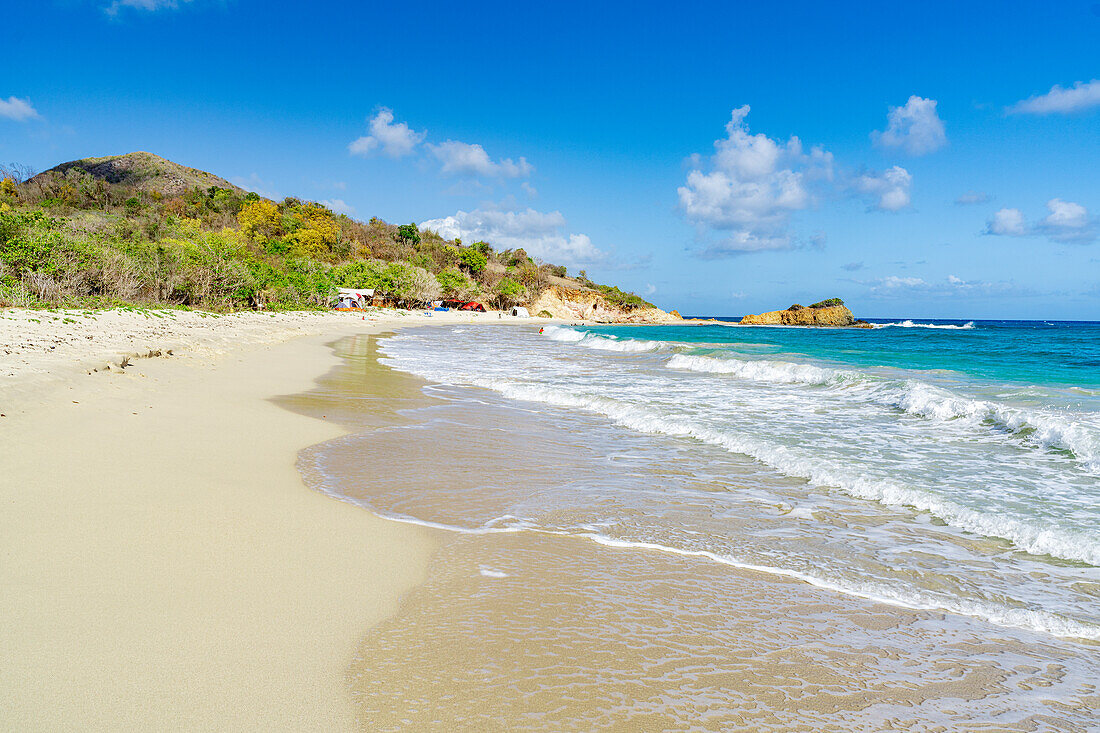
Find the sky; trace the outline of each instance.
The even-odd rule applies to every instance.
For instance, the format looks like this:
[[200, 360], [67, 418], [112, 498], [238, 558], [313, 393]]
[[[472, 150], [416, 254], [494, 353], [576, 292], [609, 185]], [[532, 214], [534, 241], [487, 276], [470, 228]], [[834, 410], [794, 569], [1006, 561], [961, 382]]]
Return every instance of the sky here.
[[444, 3], [289, 2], [249, 0], [38, 0], [5, 6], [5, 62], [0, 67], [0, 160], [43, 170], [67, 160], [145, 150], [215, 174], [269, 197], [315, 199], [356, 218], [425, 225], [445, 235], [526, 249], [529, 254], [634, 292], [686, 315], [741, 315], [839, 296], [861, 317], [1100, 319], [1100, 2], [750, 3]]

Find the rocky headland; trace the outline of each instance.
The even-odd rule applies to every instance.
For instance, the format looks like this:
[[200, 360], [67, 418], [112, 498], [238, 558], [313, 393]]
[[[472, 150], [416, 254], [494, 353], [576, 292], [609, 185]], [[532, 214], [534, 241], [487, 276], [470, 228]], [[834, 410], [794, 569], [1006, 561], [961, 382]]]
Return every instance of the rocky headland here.
[[558, 285], [552, 285], [540, 293], [527, 307], [533, 316], [547, 312], [553, 317], [568, 320], [580, 320], [611, 323], [665, 324], [678, 323], [683, 320], [678, 313], [669, 313], [648, 304], [641, 306], [615, 302], [596, 290], [584, 288], [575, 288]]
[[745, 316], [739, 321], [743, 325], [774, 325], [830, 327], [851, 327], [870, 328], [871, 324], [855, 318], [852, 313], [839, 298], [833, 298], [808, 306], [795, 304], [786, 309]]

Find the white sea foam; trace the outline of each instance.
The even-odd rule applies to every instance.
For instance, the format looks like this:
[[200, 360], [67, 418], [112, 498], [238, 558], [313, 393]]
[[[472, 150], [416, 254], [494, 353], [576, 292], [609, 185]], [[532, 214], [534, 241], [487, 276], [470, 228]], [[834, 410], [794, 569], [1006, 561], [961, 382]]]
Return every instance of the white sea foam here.
[[1100, 470], [1100, 427], [1084, 425], [1082, 417], [1076, 419], [1046, 411], [1015, 407], [984, 400], [961, 397], [941, 388], [910, 379], [891, 402], [894, 406], [911, 414], [942, 421], [965, 420], [975, 423], [987, 423], [1021, 437], [1028, 442], [1043, 447], [1069, 451], [1090, 471]]
[[683, 420], [665, 416], [607, 397], [596, 397], [540, 385], [488, 379], [475, 381], [478, 385], [492, 389], [508, 397], [588, 410], [602, 414], [629, 428], [642, 432], [692, 438], [753, 458], [791, 477], [802, 478], [821, 488], [836, 488], [851, 496], [876, 501], [888, 506], [903, 506], [930, 513], [953, 526], [982, 535], [1007, 539], [1021, 549], [1033, 554], [1053, 556], [1100, 566], [1100, 541], [1083, 533], [1052, 526], [1041, 520], [1030, 520], [969, 508], [930, 491], [862, 475], [841, 463], [755, 437], [719, 431]]
[[567, 343], [574, 343], [589, 348], [606, 351], [627, 352], [649, 352], [661, 350], [667, 346], [663, 342], [605, 336], [589, 332], [578, 331], [573, 329], [555, 326], [545, 328], [545, 335], [552, 340]]
[[726, 374], [745, 379], [778, 383], [798, 383], [812, 385], [835, 384], [858, 377], [855, 372], [825, 368], [799, 363], [769, 360], [746, 360], [734, 358], [717, 358], [684, 354], [676, 354], [666, 363], [668, 368], [707, 373]]
[[881, 402], [910, 414], [940, 421], [969, 420], [976, 428], [985, 425], [1006, 431], [1038, 447], [1069, 451], [1088, 471], [1100, 471], [1100, 426], [1087, 426], [1078, 418], [1064, 416], [1047, 411], [1020, 408], [956, 395], [948, 390], [916, 380], [908, 380], [896, 388], [885, 382], [872, 383], [869, 375], [849, 370], [843, 370], [785, 361], [710, 357], [676, 353], [666, 363], [667, 368], [705, 373], [726, 374], [742, 379], [781, 384], [802, 384], [818, 386], [847, 387], [860, 382], [872, 388], [866, 390], [869, 400]]
[[877, 328], [895, 327], [906, 328], [920, 328], [950, 330], [974, 330], [975, 324], [972, 320], [962, 325], [950, 324], [917, 323], [908, 319], [900, 322], [880, 324], [873, 324]]
[[587, 537], [600, 544], [618, 548], [642, 549], [705, 559], [740, 569], [796, 579], [817, 587], [883, 604], [915, 610], [946, 610], [962, 615], [979, 618], [1001, 626], [1037, 631], [1060, 637], [1095, 640], [1100, 640], [1100, 626], [1084, 623], [1042, 610], [1026, 608], [1012, 608], [991, 603], [947, 596], [909, 589], [901, 590], [878, 583], [850, 584], [846, 582], [819, 577], [793, 570], [744, 562], [731, 557], [703, 550], [691, 550], [666, 546], [654, 543], [633, 541], [593, 534]]

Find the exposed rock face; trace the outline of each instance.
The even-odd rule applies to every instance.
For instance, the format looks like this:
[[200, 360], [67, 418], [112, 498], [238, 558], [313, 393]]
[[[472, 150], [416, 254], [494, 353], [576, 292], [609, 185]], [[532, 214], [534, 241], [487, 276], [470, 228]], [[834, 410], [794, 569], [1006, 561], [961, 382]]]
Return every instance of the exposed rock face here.
[[851, 311], [843, 305], [818, 308], [801, 307], [744, 316], [739, 323], [746, 325], [790, 325], [813, 326], [850, 326], [855, 325], [855, 320]]
[[604, 296], [593, 290], [565, 287], [554, 285], [545, 290], [531, 303], [527, 306], [530, 312], [537, 313], [544, 310], [550, 313], [556, 318], [618, 323], [646, 323], [657, 324], [681, 322], [681, 318], [654, 307], [629, 308], [608, 302]]
[[148, 191], [156, 191], [166, 196], [178, 196], [196, 187], [204, 190], [212, 186], [239, 191], [243, 190], [224, 179], [204, 171], [183, 166], [148, 152], [135, 152], [124, 155], [82, 159], [61, 164], [34, 177], [38, 178], [53, 174], [63, 174], [72, 168], [82, 170], [92, 176], [116, 184], [124, 184]]

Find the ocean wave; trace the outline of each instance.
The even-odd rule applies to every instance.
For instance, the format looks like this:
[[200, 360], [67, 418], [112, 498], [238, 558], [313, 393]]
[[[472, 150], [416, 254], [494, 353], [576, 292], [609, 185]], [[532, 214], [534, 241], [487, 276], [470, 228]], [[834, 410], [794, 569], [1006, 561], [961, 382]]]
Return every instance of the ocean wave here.
[[718, 358], [681, 354], [676, 354], [666, 364], [667, 368], [706, 373], [727, 374], [746, 379], [777, 383], [792, 383], [812, 385], [824, 385], [841, 383], [860, 377], [856, 372], [826, 368], [791, 362], [768, 360], [745, 360], [730, 358]]
[[915, 380], [910, 380], [902, 387], [898, 396], [891, 401], [892, 406], [914, 415], [941, 421], [966, 420], [976, 424], [987, 424], [1008, 432], [1034, 445], [1044, 448], [1068, 451], [1090, 471], [1100, 471], [1100, 430], [1083, 425], [1079, 422], [1050, 412], [1014, 407], [983, 400], [958, 396], [946, 390]]
[[[842, 579], [826, 578], [786, 568], [745, 562], [732, 557], [704, 550], [688, 549], [606, 536], [587, 528], [564, 529], [539, 526], [538, 522], [510, 514], [493, 517], [475, 526], [463, 526], [422, 519], [408, 514], [382, 510], [368, 502], [342, 493], [322, 464], [326, 449], [342, 443], [361, 439], [360, 435], [347, 435], [310, 448], [300, 454], [297, 466], [309, 486], [333, 498], [358, 506], [389, 520], [466, 535], [479, 536], [525, 532], [582, 538], [610, 547], [657, 551], [709, 560], [741, 569], [800, 580], [816, 587], [880, 603], [915, 610], [942, 610], [983, 619], [996, 625], [1037, 631], [1059, 637], [1100, 640], [1100, 626], [1076, 621], [1054, 613], [1028, 608], [1014, 608], [972, 599], [943, 596], [914, 587], [901, 589], [878, 583], [853, 584]], [[508, 577], [504, 572], [479, 565], [480, 574], [494, 578]]]
[[587, 537], [601, 545], [619, 548], [648, 550], [691, 557], [698, 557], [740, 569], [796, 579], [816, 587], [889, 605], [915, 610], [945, 610], [962, 615], [979, 618], [997, 625], [1043, 632], [1057, 637], [1100, 640], [1100, 626], [1076, 621], [1054, 613], [1031, 608], [1014, 608], [977, 600], [944, 596], [913, 588], [899, 589], [876, 583], [852, 584], [843, 580], [825, 578], [793, 570], [744, 562], [731, 557], [704, 550], [691, 550], [647, 542], [632, 541], [592, 534]]
[[805, 479], [816, 487], [837, 489], [850, 496], [873, 501], [889, 506], [908, 507], [931, 514], [952, 526], [981, 535], [1006, 539], [1022, 550], [1035, 555], [1046, 555], [1100, 566], [1100, 540], [1083, 532], [1056, 527], [1045, 522], [972, 509], [933, 492], [851, 472], [850, 467], [816, 455], [809, 455], [796, 449], [741, 434], [724, 432], [683, 420], [666, 416], [605, 396], [592, 396], [545, 386], [490, 379], [475, 379], [473, 384], [494, 390], [508, 398], [540, 402], [563, 407], [583, 409], [605, 415], [619, 424], [639, 432], [691, 438], [755, 459], [790, 477]]
[[904, 328], [920, 328], [950, 330], [971, 330], [975, 329], [975, 323], [971, 321], [961, 325], [947, 324], [917, 323], [908, 319], [900, 322], [879, 324], [874, 324], [875, 328], [897, 327]]
[[566, 343], [573, 343], [589, 348], [607, 351], [624, 352], [649, 352], [661, 350], [667, 346], [663, 342], [605, 336], [557, 326], [550, 326], [545, 328], [544, 335], [551, 340]]
[[777, 384], [800, 384], [830, 387], [858, 395], [861, 388], [867, 399], [912, 415], [943, 422], [968, 421], [976, 428], [992, 428], [1038, 448], [1068, 451], [1087, 471], [1100, 473], [1100, 426], [1090, 427], [1065, 416], [1039, 410], [1015, 407], [957, 395], [945, 389], [916, 380], [908, 380], [900, 384], [892, 380], [878, 381], [858, 372], [783, 361], [718, 358], [675, 353], [665, 365], [669, 368], [703, 373], [726, 374], [742, 379]]

